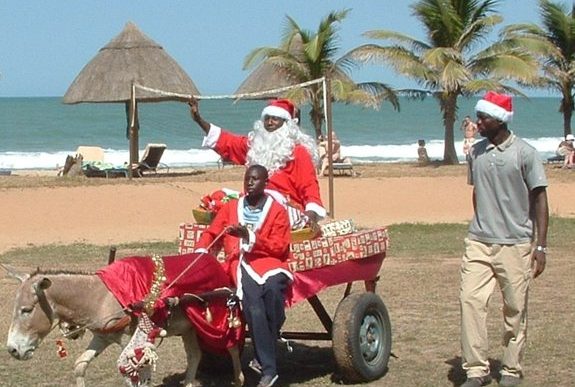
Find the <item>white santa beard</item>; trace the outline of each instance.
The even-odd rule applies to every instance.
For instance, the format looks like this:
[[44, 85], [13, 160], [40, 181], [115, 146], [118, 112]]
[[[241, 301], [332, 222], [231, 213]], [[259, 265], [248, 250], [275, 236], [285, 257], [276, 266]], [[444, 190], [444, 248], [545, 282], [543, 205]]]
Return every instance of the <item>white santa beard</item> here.
[[294, 139], [290, 138], [286, 124], [272, 132], [268, 132], [264, 127], [262, 121], [257, 121], [254, 125], [254, 130], [250, 133], [249, 140], [249, 149], [247, 155], [247, 164], [251, 166], [257, 164], [265, 167], [270, 175], [284, 167], [289, 160], [293, 159], [293, 151], [296, 144]]

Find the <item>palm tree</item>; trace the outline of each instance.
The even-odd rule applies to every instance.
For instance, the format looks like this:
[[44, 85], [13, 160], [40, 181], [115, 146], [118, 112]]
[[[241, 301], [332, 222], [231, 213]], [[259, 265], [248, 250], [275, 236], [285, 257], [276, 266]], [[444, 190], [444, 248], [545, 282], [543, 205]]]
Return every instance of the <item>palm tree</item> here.
[[391, 65], [397, 72], [418, 82], [438, 100], [443, 119], [445, 144], [443, 157], [445, 164], [457, 164], [458, 160], [454, 144], [454, 125], [457, 117], [458, 99], [461, 96], [469, 97], [483, 90], [497, 90], [521, 94], [518, 90], [502, 83], [506, 80], [511, 79], [529, 84], [537, 73], [536, 59], [525, 49], [502, 40], [489, 45], [485, 48], [474, 51], [486, 38], [496, 25], [502, 22], [502, 17], [495, 13], [495, 9], [498, 4], [498, 0], [420, 0], [412, 5], [413, 14], [423, 25], [426, 31], [428, 41], [418, 40], [402, 33], [386, 30], [368, 31], [363, 35], [370, 38], [390, 41], [395, 44], [385, 46], [366, 44], [353, 50], [345, 56], [363, 62], [381, 62]]
[[[382, 100], [389, 100], [395, 108], [399, 109], [398, 97], [392, 88], [384, 84], [376, 82], [356, 84], [347, 74], [354, 67], [354, 62], [350, 58], [336, 59], [339, 38], [337, 24], [343, 21], [350, 10], [344, 10], [336, 12], [332, 12], [321, 21], [316, 32], [304, 30], [292, 18], [288, 16], [285, 30], [279, 47], [263, 47], [254, 49], [245, 59], [244, 69], [249, 68], [262, 61], [271, 65], [294, 85], [326, 77], [331, 80], [331, 89], [332, 99], [340, 102], [361, 104], [368, 107], [377, 108]], [[309, 102], [311, 106], [310, 117], [315, 130], [316, 139], [322, 134], [322, 125], [324, 118], [323, 88], [321, 84], [314, 84], [305, 88], [292, 89], [286, 96], [299, 104]]]
[[[564, 135], [572, 133], [571, 124], [572, 117], [575, 106], [574, 96], [575, 78], [575, 3], [569, 11], [567, 5], [555, 3], [548, 0], [539, 0], [539, 12], [542, 23], [541, 27], [534, 24], [517, 24], [506, 27], [505, 32], [510, 39], [517, 39], [518, 44], [541, 49], [542, 55], [540, 55], [542, 75], [536, 85], [540, 87], [559, 91], [562, 95], [559, 110], [563, 115], [563, 123]], [[547, 46], [540, 45], [545, 42]]]

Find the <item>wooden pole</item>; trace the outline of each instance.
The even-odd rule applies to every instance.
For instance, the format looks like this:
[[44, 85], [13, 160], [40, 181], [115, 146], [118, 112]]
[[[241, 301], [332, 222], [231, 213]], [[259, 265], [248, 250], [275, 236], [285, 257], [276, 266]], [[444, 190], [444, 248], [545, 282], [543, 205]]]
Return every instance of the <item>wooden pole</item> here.
[[333, 160], [333, 139], [332, 116], [332, 106], [331, 83], [330, 77], [326, 76], [324, 84], [324, 92], [325, 100], [324, 98], [326, 117], [326, 125], [328, 140], [327, 155], [328, 159], [329, 203], [329, 214], [332, 219], [335, 219], [334, 189]]
[[139, 159], [138, 136], [139, 124], [138, 119], [137, 108], [137, 104], [135, 96], [135, 85], [136, 84], [132, 83], [131, 94], [129, 109], [130, 122], [129, 127], [129, 155], [128, 176], [130, 180], [133, 176], [133, 171], [132, 166], [138, 163]]

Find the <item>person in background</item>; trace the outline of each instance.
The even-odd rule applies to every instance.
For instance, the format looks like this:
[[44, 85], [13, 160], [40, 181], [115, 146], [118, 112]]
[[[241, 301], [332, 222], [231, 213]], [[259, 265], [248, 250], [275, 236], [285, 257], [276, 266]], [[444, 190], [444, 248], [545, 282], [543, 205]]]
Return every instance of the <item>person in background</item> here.
[[[312, 228], [318, 229], [317, 222], [326, 216], [327, 212], [323, 206], [320, 196], [320, 191], [315, 168], [319, 165], [319, 157], [315, 139], [301, 131], [296, 117], [297, 111], [292, 102], [286, 99], [273, 100], [262, 111], [261, 118], [254, 123], [253, 129], [247, 136], [235, 135], [204, 120], [200, 115], [198, 101], [193, 97], [189, 101], [191, 116], [206, 134], [202, 145], [214, 150], [225, 159], [237, 164], [250, 166], [257, 164], [264, 166], [269, 174], [268, 192], [281, 202], [292, 203], [301, 210]], [[292, 225], [298, 223], [290, 211]]]
[[418, 157], [418, 163], [421, 167], [422, 166], [428, 165], [430, 161], [426, 148], [425, 140], [421, 139], [419, 140], [418, 141], [418, 151], [417, 149]]
[[467, 156], [471, 147], [475, 141], [475, 137], [477, 133], [477, 124], [472, 120], [470, 116], [466, 116], [462, 122], [461, 129], [464, 133], [463, 148], [463, 155]]
[[487, 306], [495, 286], [499, 285], [503, 298], [504, 333], [503, 338], [504, 353], [501, 362], [500, 386], [517, 386], [523, 381], [522, 362], [526, 346], [528, 289], [532, 280], [543, 273], [546, 263], [548, 222], [547, 181], [543, 165], [537, 150], [507, 128], [513, 116], [512, 97], [489, 91], [476, 105], [478, 131], [484, 139], [473, 146], [468, 157], [468, 181], [473, 187], [473, 199], [474, 213], [465, 242], [465, 251], [462, 259], [460, 293], [462, 366], [468, 375], [464, 387], [479, 387], [490, 383], [491, 379], [488, 359]]
[[564, 158], [563, 168], [572, 168], [575, 164], [575, 149], [574, 144], [575, 136], [572, 134], [568, 134], [562, 142], [560, 143], [556, 152], [558, 156], [563, 156]]
[[[319, 146], [319, 150], [320, 160], [321, 166], [318, 175], [323, 176], [327, 170], [329, 166], [328, 151], [328, 138], [320, 138]], [[341, 153], [341, 144], [335, 132], [332, 132], [332, 163], [351, 163], [350, 158], [342, 158]]]
[[251, 165], [246, 171], [244, 178], [244, 196], [226, 203], [217, 214], [210, 226], [204, 231], [196, 245], [196, 253], [206, 253], [207, 249], [218, 236], [223, 233], [224, 237], [223, 245], [226, 258], [224, 266], [237, 288], [237, 294], [242, 302], [242, 311], [248, 325], [255, 352], [255, 358], [250, 364], [250, 368], [257, 370], [262, 375], [258, 387], [270, 387], [277, 381], [276, 346], [280, 330], [285, 320], [285, 292], [293, 279], [287, 263], [290, 252], [290, 225], [288, 216], [284, 207], [265, 193], [268, 176], [267, 170], [262, 165]]

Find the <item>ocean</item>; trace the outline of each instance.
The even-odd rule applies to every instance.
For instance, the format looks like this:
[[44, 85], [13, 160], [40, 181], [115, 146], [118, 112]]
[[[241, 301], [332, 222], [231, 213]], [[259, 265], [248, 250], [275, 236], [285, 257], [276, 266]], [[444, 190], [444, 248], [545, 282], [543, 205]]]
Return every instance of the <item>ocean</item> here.
[[[64, 164], [67, 155], [73, 154], [79, 145], [99, 146], [105, 149], [105, 161], [121, 166], [128, 159], [127, 121], [124, 104], [88, 104], [64, 105], [60, 97], [34, 97], [30, 98], [0, 98], [0, 169], [54, 169]], [[351, 105], [333, 104], [333, 127], [342, 144], [342, 154], [357, 163], [417, 161], [417, 140], [424, 139], [430, 159], [443, 159], [443, 129], [441, 116], [437, 102], [432, 97], [421, 101], [402, 98], [400, 112], [395, 111], [389, 103], [384, 103], [378, 111]], [[218, 157], [212, 150], [201, 149], [203, 131], [191, 120], [187, 104], [179, 102], [139, 103], [140, 134], [139, 147], [142, 151], [148, 143], [164, 143], [168, 147], [161, 160], [172, 168], [216, 165]], [[529, 99], [515, 98], [514, 103], [515, 118], [509, 127], [536, 148], [544, 159], [555, 155], [555, 151], [563, 135], [562, 116], [558, 111], [560, 98], [534, 97]], [[247, 133], [265, 105], [263, 101], [202, 100], [199, 106], [204, 119], [237, 133]], [[458, 126], [465, 115], [475, 116], [473, 108], [477, 99], [460, 99], [457, 126], [455, 131], [457, 155], [463, 162], [462, 143], [463, 135]], [[309, 109], [302, 109], [302, 127], [309, 135], [314, 133], [309, 119]]]

